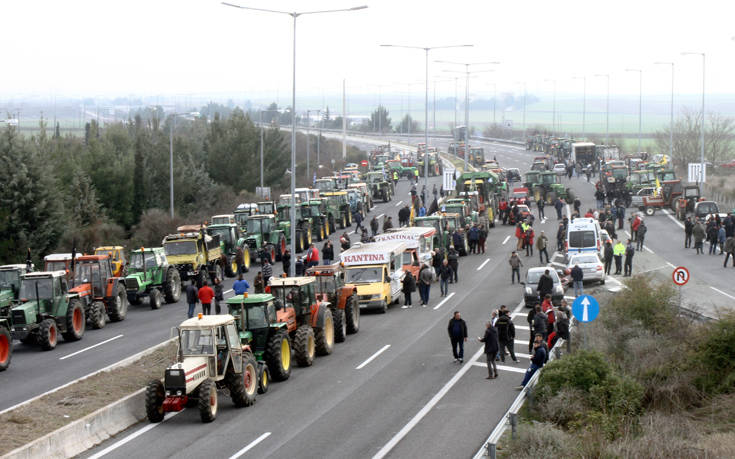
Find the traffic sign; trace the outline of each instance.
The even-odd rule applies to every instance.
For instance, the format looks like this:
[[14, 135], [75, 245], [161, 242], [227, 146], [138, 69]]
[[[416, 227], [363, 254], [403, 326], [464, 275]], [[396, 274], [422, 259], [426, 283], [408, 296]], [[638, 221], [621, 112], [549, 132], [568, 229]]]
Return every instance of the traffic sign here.
[[368, 161], [366, 160], [362, 160], [361, 162], [361, 166], [366, 167], [368, 166]]
[[443, 189], [446, 191], [451, 191], [455, 190], [455, 184], [456, 186], [455, 177], [455, 173], [456, 169], [452, 168], [445, 168], [443, 171]]
[[589, 295], [582, 295], [575, 299], [572, 305], [572, 312], [575, 318], [580, 322], [586, 323], [595, 320], [599, 313], [600, 308], [597, 300], [593, 297]]
[[706, 183], [706, 166], [703, 167], [703, 163], [688, 163], [688, 181], [691, 183]]
[[687, 268], [683, 267], [676, 267], [672, 273], [672, 277], [673, 281], [676, 285], [681, 286], [685, 285], [689, 281], [690, 274]]

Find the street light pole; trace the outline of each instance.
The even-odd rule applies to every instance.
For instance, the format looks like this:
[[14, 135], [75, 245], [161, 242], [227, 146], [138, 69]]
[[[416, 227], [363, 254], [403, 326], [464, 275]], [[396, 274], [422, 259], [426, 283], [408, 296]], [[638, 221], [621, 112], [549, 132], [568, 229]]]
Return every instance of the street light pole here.
[[306, 112], [307, 113], [306, 126], [306, 174], [307, 184], [309, 179], [310, 161], [310, 147], [309, 136], [310, 134], [309, 129], [309, 125], [310, 111], [308, 108]]
[[293, 42], [292, 65], [292, 95], [291, 118], [291, 178], [290, 191], [291, 195], [290, 210], [291, 227], [290, 232], [291, 258], [289, 272], [289, 276], [295, 276], [295, 229], [296, 225], [295, 214], [295, 186], [296, 164], [295, 151], [296, 125], [295, 121], [296, 101], [296, 21], [299, 16], [304, 15], [353, 11], [367, 8], [367, 6], [361, 6], [344, 9], [325, 10], [301, 12], [291, 12], [249, 7], [223, 2], [223, 5], [240, 9], [263, 12], [281, 14], [291, 16], [293, 20]]
[[607, 81], [606, 109], [606, 131], [605, 144], [609, 146], [609, 112], [610, 90], [610, 74], [596, 74], [595, 77], [606, 77]]
[[626, 69], [626, 71], [631, 72], [639, 72], [639, 118], [638, 141], [638, 147], [637, 152], [640, 153], [641, 151], [641, 143], [642, 121], [642, 69]]
[[671, 65], [671, 88], [670, 111], [670, 139], [669, 152], [669, 156], [673, 161], [673, 135], [674, 113], [674, 84], [675, 66], [674, 62], [657, 62], [654, 64], [661, 65]]
[[706, 59], [705, 53], [685, 52], [681, 55], [701, 55], [702, 59], [702, 96], [701, 119], [700, 134], [701, 140], [700, 163], [700, 183], [704, 183], [704, 171], [705, 167], [704, 152], [704, 142], [705, 120], [705, 57]]
[[573, 77], [573, 79], [582, 79], [583, 81], [583, 103], [582, 124], [582, 138], [584, 138], [586, 133], [586, 76], [581, 76], [583, 77]]
[[552, 82], [553, 84], [553, 97], [552, 120], [552, 133], [556, 136], [557, 132], [556, 125], [556, 80], [548, 79], [545, 80], [545, 82]]

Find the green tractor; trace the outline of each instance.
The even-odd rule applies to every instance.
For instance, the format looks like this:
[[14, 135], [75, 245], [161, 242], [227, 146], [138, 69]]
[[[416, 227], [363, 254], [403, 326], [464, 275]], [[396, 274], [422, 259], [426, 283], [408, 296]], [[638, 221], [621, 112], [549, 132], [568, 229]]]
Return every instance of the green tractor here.
[[387, 181], [384, 176], [383, 172], [379, 171], [374, 171], [372, 172], [368, 172], [365, 177], [365, 181], [370, 188], [373, 199], [380, 199], [384, 202], [388, 202], [391, 200], [393, 193], [393, 187], [392, 182]]
[[552, 171], [547, 171], [540, 174], [540, 184], [533, 188], [533, 194], [536, 198], [538, 190], [539, 197], [548, 203], [552, 203], [556, 197], [563, 199], [568, 202], [575, 199], [575, 193], [569, 188], [565, 188], [560, 179], [559, 175]]
[[330, 227], [336, 229], [336, 225], [339, 225], [340, 229], [345, 229], [352, 225], [352, 215], [347, 191], [342, 191], [328, 192], [319, 194], [322, 201], [326, 201], [326, 205], [325, 210]]
[[460, 220], [465, 225], [471, 225], [478, 222], [479, 218], [478, 212], [470, 209], [469, 204], [465, 198], [452, 198], [445, 201], [442, 207], [444, 212], [448, 213], [457, 214], [460, 216]]
[[[525, 188], [527, 188], [532, 195], [534, 200], [538, 201], [541, 197], [540, 187], [541, 183], [541, 171], [531, 170], [525, 174], [526, 179], [523, 184]], [[538, 191], [538, 195], [537, 197], [536, 191]]]
[[433, 247], [447, 248], [451, 243], [450, 235], [444, 215], [437, 213], [427, 216], [414, 218], [413, 226], [419, 227], [434, 228], [436, 231], [433, 238]]
[[260, 213], [258, 209], [258, 205], [254, 203], [243, 203], [238, 205], [234, 212], [234, 216], [235, 222], [244, 233], [247, 227], [247, 220], [250, 216], [255, 214]]
[[15, 264], [11, 265], [0, 266], [0, 371], [3, 371], [9, 367], [12, 356], [12, 319], [10, 310], [13, 303], [18, 300], [21, 282], [21, 277], [30, 271], [27, 264]]
[[625, 184], [627, 190], [634, 195], [643, 188], [650, 187], [655, 185], [655, 173], [651, 170], [635, 170], [630, 172]]
[[312, 234], [317, 234], [317, 240], [320, 241], [326, 239], [330, 234], [334, 232], [334, 228], [329, 225], [329, 221], [326, 212], [326, 203], [319, 199], [317, 200], [310, 200], [301, 204], [301, 212], [303, 217], [308, 215], [312, 222]]
[[324, 177], [316, 180], [315, 184], [315, 188], [317, 188], [321, 193], [326, 192], [331, 192], [337, 189], [337, 177]]
[[290, 231], [285, 231], [278, 220], [276, 220], [276, 216], [271, 214], [267, 215], [261, 214], [249, 216], [247, 224], [247, 236], [245, 240], [245, 245], [251, 260], [254, 259], [262, 261], [266, 253], [270, 258], [271, 263], [280, 258], [285, 252]]
[[180, 275], [177, 269], [169, 264], [163, 247], [155, 248], [142, 248], [131, 252], [130, 261], [128, 267], [128, 276], [124, 279], [129, 303], [136, 305], [141, 303], [142, 299], [147, 297], [151, 309], [160, 309], [164, 299], [166, 303], [176, 303], [181, 295], [181, 286]]
[[[441, 163], [439, 160], [437, 151], [430, 147], [428, 154], [429, 162], [429, 177], [441, 175], [442, 172]], [[427, 154], [421, 154], [417, 161], [416, 167], [419, 171], [419, 175], [423, 177], [425, 172], [425, 166], [424, 161]]]
[[306, 234], [308, 237], [308, 241], [304, 247], [305, 249], [308, 248], [309, 244], [315, 241], [320, 241], [324, 239], [324, 229], [321, 225], [321, 219], [318, 217], [312, 217], [311, 210], [307, 202], [300, 202], [295, 206], [296, 214], [296, 229], [297, 233]]
[[484, 152], [484, 148], [480, 147], [470, 147], [469, 152], [468, 161], [471, 165], [476, 167], [480, 167], [484, 164], [485, 158]]
[[446, 225], [447, 238], [453, 245], [453, 233], [458, 232], [462, 239], [462, 243], [459, 248], [455, 246], [455, 249], [459, 252], [460, 256], [465, 256], [469, 254], [469, 241], [467, 232], [465, 230], [466, 223], [460, 214], [456, 213], [445, 213], [444, 218]]
[[[238, 224], [213, 224], [206, 227], [206, 233], [211, 236], [219, 235], [220, 245], [222, 254], [226, 259], [224, 265], [224, 269], [226, 277], [236, 277], [238, 270], [236, 259], [237, 249], [243, 249], [243, 254], [248, 251], [245, 245], [245, 237], [240, 230]], [[244, 263], [247, 271], [250, 267], [250, 259], [249, 254], [244, 257]], [[277, 259], [280, 259], [280, 253], [276, 253]]]
[[64, 270], [53, 272], [37, 272], [25, 274], [21, 279], [18, 302], [13, 304], [10, 309], [10, 320], [12, 324], [12, 337], [19, 340], [25, 344], [38, 344], [44, 350], [52, 350], [57, 346], [59, 332], [63, 337], [65, 341], [76, 341], [82, 338], [85, 332], [86, 322], [84, 306], [78, 294], [69, 293]]

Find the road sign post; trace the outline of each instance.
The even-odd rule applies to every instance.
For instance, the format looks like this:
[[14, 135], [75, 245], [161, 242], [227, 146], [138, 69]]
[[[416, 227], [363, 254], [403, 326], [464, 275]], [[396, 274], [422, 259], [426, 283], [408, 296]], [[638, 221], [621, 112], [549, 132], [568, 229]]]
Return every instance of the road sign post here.
[[688, 181], [691, 183], [706, 183], [706, 164], [698, 163], [688, 163]]
[[592, 295], [582, 295], [577, 297], [572, 304], [572, 314], [580, 324], [579, 328], [583, 339], [584, 347], [586, 347], [586, 335], [581, 324], [591, 322], [595, 320], [599, 314], [600, 309], [598, 301]]
[[451, 191], [455, 190], [455, 168], [445, 168], [443, 171], [443, 187], [444, 191]]
[[675, 268], [672, 273], [672, 279], [674, 283], [678, 286], [679, 300], [679, 305], [678, 305], [680, 312], [682, 305], [682, 295], [681, 291], [683, 286], [687, 283], [690, 277], [690, 274], [687, 268], [681, 266]]

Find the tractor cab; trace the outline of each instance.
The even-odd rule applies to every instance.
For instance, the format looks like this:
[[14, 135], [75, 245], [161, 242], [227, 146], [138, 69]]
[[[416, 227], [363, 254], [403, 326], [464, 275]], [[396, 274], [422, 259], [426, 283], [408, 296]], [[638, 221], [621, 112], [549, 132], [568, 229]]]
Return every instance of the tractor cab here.
[[276, 206], [274, 202], [272, 201], [265, 201], [263, 202], [258, 202], [257, 205], [257, 209], [259, 214], [271, 214], [271, 215], [276, 213]]
[[30, 272], [27, 265], [23, 264], [15, 264], [11, 265], [0, 266], [0, 309], [10, 304], [13, 300], [17, 300], [19, 298], [19, 294], [22, 276]]
[[124, 275], [124, 270], [126, 263], [126, 259], [123, 246], [104, 246], [102, 247], [96, 247], [94, 254], [97, 255], [108, 255], [111, 264], [112, 272], [115, 277], [120, 277]]
[[223, 214], [221, 215], [216, 215], [211, 217], [211, 220], [210, 225], [230, 224], [234, 224], [235, 222], [234, 214]]
[[239, 334], [240, 341], [244, 344], [249, 344], [257, 359], [265, 352], [269, 334], [269, 328], [274, 327], [278, 329], [286, 326], [285, 322], [279, 322], [276, 309], [274, 298], [271, 294], [246, 294], [233, 296], [227, 300], [228, 313], [234, 317]]
[[105, 320], [103, 316], [107, 313], [112, 321], [122, 321], [126, 316], [128, 303], [124, 279], [114, 275], [110, 258], [106, 255], [83, 255], [75, 258], [71, 292], [78, 294], [85, 308], [87, 318], [92, 321], [95, 328], [103, 328]]
[[336, 177], [324, 177], [326, 178], [317, 179], [315, 185], [317, 189], [321, 192], [330, 192], [336, 190]]

